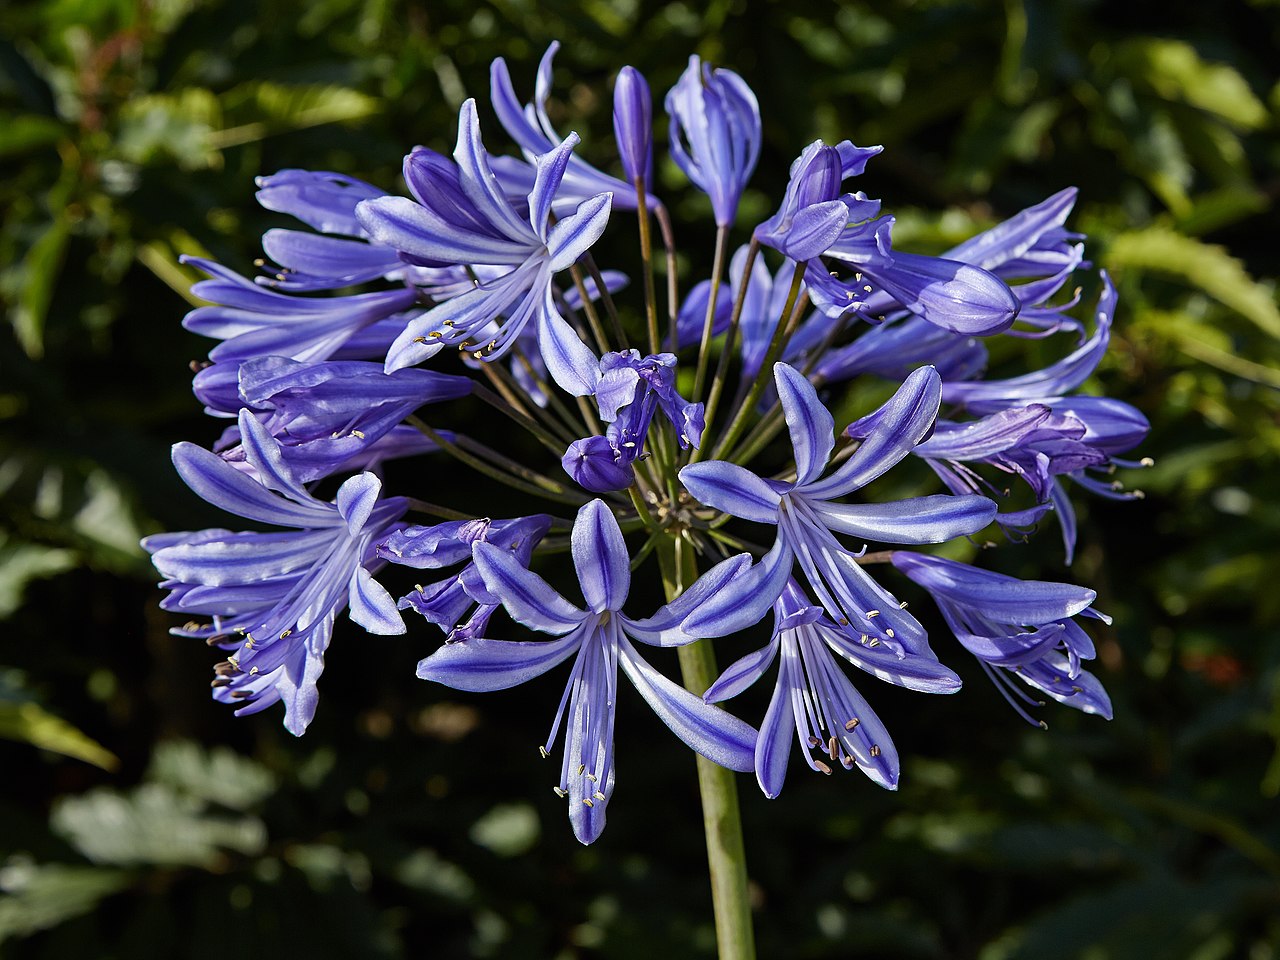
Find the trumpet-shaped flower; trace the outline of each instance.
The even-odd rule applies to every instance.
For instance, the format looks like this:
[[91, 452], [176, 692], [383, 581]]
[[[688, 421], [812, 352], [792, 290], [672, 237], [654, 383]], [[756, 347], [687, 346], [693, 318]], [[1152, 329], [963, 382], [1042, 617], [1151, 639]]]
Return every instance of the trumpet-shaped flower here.
[[797, 477], [791, 484], [768, 481], [735, 464], [719, 460], [691, 464], [680, 471], [681, 480], [695, 500], [735, 517], [778, 527], [771, 551], [740, 582], [693, 612], [682, 628], [697, 635], [720, 636], [755, 623], [779, 596], [796, 564], [832, 619], [862, 641], [862, 666], [891, 682], [916, 689], [943, 692], [959, 687], [954, 673], [937, 663], [922, 626], [859, 564], [856, 555], [843, 547], [833, 534], [843, 533], [879, 542], [913, 544], [940, 542], [979, 531], [993, 519], [997, 506], [986, 497], [937, 495], [883, 503], [848, 504], [837, 501], [881, 476], [910, 453], [932, 430], [942, 394], [938, 374], [928, 366], [913, 372], [877, 415], [876, 427], [851, 456], [823, 478], [834, 446], [834, 421], [809, 382], [789, 365], [778, 363], [773, 371], [792, 443]]
[[623, 536], [611, 510], [597, 499], [580, 509], [572, 533], [572, 556], [588, 609], [574, 606], [537, 575], [524, 568], [509, 550], [482, 541], [473, 546], [474, 561], [487, 589], [502, 602], [513, 620], [557, 639], [528, 642], [476, 638], [445, 645], [419, 664], [417, 675], [461, 690], [478, 691], [505, 689], [536, 677], [572, 656], [575, 663], [543, 751], [550, 753], [563, 723], [567, 729], [557, 793], [568, 797], [570, 818], [576, 837], [585, 844], [596, 840], [605, 825], [605, 811], [614, 789], [613, 739], [619, 667], [662, 720], [691, 748], [720, 765], [739, 771], [752, 770], [756, 730], [665, 678], [641, 658], [631, 640], [662, 646], [685, 643], [692, 639], [678, 628], [682, 618], [738, 575], [746, 564], [746, 556], [732, 558], [711, 569], [675, 601], [647, 620], [634, 620], [621, 612], [631, 586], [630, 562]]
[[774, 799], [781, 791], [789, 761], [791, 733], [793, 729], [810, 769], [830, 775], [834, 763], [849, 769], [856, 765], [879, 786], [896, 790], [899, 776], [898, 756], [888, 732], [833, 658], [833, 653], [857, 663], [861, 657], [860, 644], [828, 619], [820, 608], [812, 605], [794, 580], [789, 580], [773, 606], [774, 632], [769, 644], [732, 664], [703, 696], [707, 702], [718, 702], [733, 697], [759, 679], [775, 659], [780, 659], [778, 680], [757, 741], [754, 761], [757, 779], [765, 795]]
[[187, 485], [207, 502], [246, 519], [292, 528], [280, 533], [236, 533], [219, 529], [152, 536], [143, 541], [170, 592], [165, 608], [215, 618], [205, 635], [217, 645], [234, 652], [218, 667], [213, 692], [217, 700], [240, 705], [237, 714], [253, 713], [283, 700], [286, 729], [300, 736], [314, 716], [318, 700], [317, 685], [337, 615], [346, 608], [351, 619], [372, 633], [399, 634], [406, 630], [391, 595], [371, 577], [381, 565], [373, 545], [390, 530], [408, 506], [403, 498], [380, 499], [381, 481], [367, 472], [343, 482], [333, 503], [320, 502], [303, 487], [283, 460], [279, 445], [249, 411], [242, 411], [238, 420], [247, 460], [258, 479], [248, 476], [214, 454], [188, 442], [175, 445], [172, 461]]
[[467, 100], [460, 111], [458, 143], [454, 155], [456, 166], [424, 150], [408, 157], [404, 174], [418, 201], [398, 196], [366, 200], [356, 208], [361, 224], [375, 240], [424, 265], [481, 264], [507, 267], [504, 273], [442, 303], [410, 321], [391, 346], [385, 363], [388, 373], [416, 364], [451, 346], [470, 351], [478, 359], [490, 360], [503, 356], [530, 322], [536, 326], [539, 350], [554, 381], [568, 393], [579, 396], [593, 393], [599, 375], [596, 358], [557, 310], [552, 282], [554, 274], [571, 266], [601, 236], [609, 216], [612, 195], [603, 192], [583, 202], [574, 213], [551, 225], [552, 206], [579, 138], [574, 134], [536, 159], [537, 173], [524, 214], [504, 195], [482, 144], [474, 100]]

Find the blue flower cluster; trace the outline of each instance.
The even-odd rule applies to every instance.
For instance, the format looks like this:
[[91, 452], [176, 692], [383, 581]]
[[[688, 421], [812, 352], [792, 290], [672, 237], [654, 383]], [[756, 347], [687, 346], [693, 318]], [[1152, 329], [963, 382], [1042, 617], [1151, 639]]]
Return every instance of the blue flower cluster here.
[[[1068, 484], [1108, 497], [1136, 497], [1109, 478], [1148, 431], [1142, 414], [1121, 401], [1079, 393], [1107, 349], [1117, 292], [1104, 271], [1090, 331], [1073, 315], [1084, 240], [1065, 226], [1076, 196], [1068, 188], [937, 257], [898, 250], [881, 202], [845, 188], [883, 148], [813, 142], [795, 160], [777, 212], [728, 247], [763, 142], [757, 98], [738, 74], [694, 59], [665, 98], [671, 159], [709, 200], [718, 233], [712, 273], [682, 296], [669, 209], [653, 192], [653, 100], [643, 75], [627, 66], [617, 76], [613, 113], [620, 177], [598, 170], [579, 154], [579, 135], [557, 133], [546, 109], [553, 83], [554, 43], [539, 65], [534, 101], [522, 104], [504, 61], [492, 64], [492, 110], [521, 155], [493, 155], [485, 145], [476, 101], [462, 104], [452, 156], [419, 146], [404, 159], [404, 196], [335, 172], [287, 170], [259, 179], [258, 202], [303, 226], [266, 232], [264, 273], [250, 278], [204, 258], [187, 261], [207, 275], [185, 326], [217, 341], [193, 384], [208, 413], [229, 423], [211, 450], [178, 443], [172, 460], [188, 486], [215, 507], [282, 532], [201, 531], [153, 536], [143, 542], [169, 591], [163, 607], [194, 618], [174, 632], [222, 648], [213, 695], [249, 714], [283, 701], [285, 727], [300, 736], [314, 716], [324, 658], [340, 614], [374, 634], [406, 633], [405, 611], [441, 628], [445, 641], [418, 663], [418, 677], [472, 692], [508, 688], [572, 660], [568, 683], [541, 751], [549, 755], [563, 734], [558, 784], [580, 841], [598, 838], [615, 785], [614, 731], [620, 669], [647, 704], [692, 750], [732, 770], [753, 771], [768, 797], [782, 791], [793, 728], [807, 766], [823, 773], [856, 766], [881, 787], [896, 788], [900, 762], [890, 735], [849, 677], [847, 665], [902, 688], [949, 695], [962, 683], [879, 572], [898, 572], [935, 601], [943, 621], [1024, 719], [1038, 692], [1088, 713], [1111, 716], [1106, 691], [1082, 665], [1095, 651], [1078, 619], [1100, 619], [1093, 591], [1063, 583], [1022, 580], [911, 548], [975, 536], [994, 524], [1018, 541], [1055, 513], [1070, 561], [1077, 537]], [[654, 668], [639, 651], [741, 635], [773, 614], [767, 645], [736, 660], [708, 690], [687, 690]], [[1060, 361], [1008, 379], [988, 379], [986, 337], [1074, 337]], [[619, 213], [636, 222], [641, 281], [634, 309], [613, 301], [632, 278], [596, 264], [592, 250]], [[855, 376], [890, 381], [884, 405], [838, 430], [830, 401]], [[903, 461], [941, 481], [940, 492], [885, 502], [864, 493]], [[721, 708], [778, 661], [776, 689], [758, 729]], [[495, 432], [472, 424], [483, 406], [546, 456], [542, 462], [491, 446]], [[401, 497], [381, 495], [388, 462], [426, 456], [434, 464]], [[651, 613], [629, 600], [633, 575], [660, 570], [669, 602]], [[494, 481], [547, 504], [546, 511], [494, 518], [505, 503], [481, 497]], [[440, 572], [397, 600], [374, 577], [388, 565]], [[530, 567], [564, 578], [566, 552], [579, 587], [566, 596]], [[485, 483], [433, 480], [445, 460]], [[546, 638], [511, 639], [499, 613]], [[700, 576], [680, 575], [690, 556]], [[1009, 490], [1000, 473], [1026, 482]]]

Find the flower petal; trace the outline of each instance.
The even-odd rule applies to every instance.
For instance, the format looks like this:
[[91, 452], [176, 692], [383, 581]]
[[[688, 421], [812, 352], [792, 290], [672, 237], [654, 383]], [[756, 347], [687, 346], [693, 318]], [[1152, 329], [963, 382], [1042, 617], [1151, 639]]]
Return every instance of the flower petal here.
[[339, 489], [335, 500], [339, 513], [346, 522], [351, 536], [358, 536], [364, 526], [367, 522], [377, 502], [382, 486], [381, 482], [374, 474], [365, 472], [350, 478], [343, 483]]
[[908, 455], [914, 447], [928, 436], [934, 425], [942, 396], [941, 380], [933, 366], [923, 366], [909, 374], [897, 392], [873, 415], [876, 419], [875, 428], [848, 460], [825, 479], [804, 486], [803, 493], [808, 497], [825, 499], [846, 495], [879, 477]]
[[583, 201], [574, 213], [558, 222], [550, 231], [547, 241], [547, 250], [550, 261], [550, 269], [555, 272], [568, 268], [599, 239], [608, 222], [612, 204], [612, 194], [602, 193]]
[[758, 476], [742, 467], [726, 461], [705, 461], [685, 466], [678, 475], [690, 494], [699, 502], [739, 518], [764, 523], [776, 523], [781, 496]]
[[540, 353], [554, 382], [572, 396], [587, 396], [593, 393], [600, 376], [598, 358], [556, 310], [550, 285], [548, 285], [537, 317], [537, 333]]
[[732, 579], [712, 596], [700, 604], [680, 626], [687, 635], [703, 638], [724, 636], [750, 627], [759, 621], [782, 592], [792, 568], [794, 554], [782, 537], [778, 537], [770, 551], [748, 571], [736, 573]]
[[797, 472], [796, 486], [807, 484], [818, 476], [827, 465], [834, 445], [834, 418], [819, 399], [813, 386], [805, 377], [788, 364], [776, 363], [774, 367], [774, 377], [793, 447]]
[[763, 647], [744, 656], [724, 670], [721, 675], [701, 696], [706, 703], [714, 703], [733, 698], [756, 682], [770, 666], [777, 655], [779, 644], [776, 638]]
[[455, 689], [476, 692], [488, 692], [513, 687], [541, 675], [573, 655], [582, 643], [581, 631], [575, 631], [562, 638], [539, 641], [508, 641], [479, 638], [443, 645], [431, 655], [418, 663], [417, 674], [419, 678], [438, 682]]
[[357, 566], [353, 574], [349, 589], [349, 618], [370, 633], [381, 635], [398, 635], [406, 632], [406, 626], [398, 611], [396, 602], [385, 588], [375, 580], [365, 567]]
[[[789, 678], [789, 668], [785, 660], [782, 668], [759, 733], [755, 750], [754, 763], [757, 780], [766, 797], [772, 799], [779, 795], [784, 783], [792, 747], [792, 734], [797, 729], [791, 706], [793, 681]], [[776, 650], [777, 645], [773, 643], [772, 648]]]
[[620, 610], [628, 595], [631, 581], [630, 560], [624, 539], [612, 510], [597, 498], [579, 509], [572, 531], [571, 546], [573, 560], [588, 607], [595, 613]]
[[524, 568], [510, 551], [485, 542], [477, 542], [473, 548], [473, 558], [488, 590], [501, 598], [504, 606], [513, 619], [533, 629], [552, 634], [562, 634], [572, 630], [587, 619], [587, 614], [568, 602], [539, 576]]
[[847, 504], [818, 501], [812, 503], [815, 512], [831, 530], [879, 542], [912, 544], [939, 543], [979, 531], [994, 519], [998, 508], [994, 502], [984, 497], [973, 495], [959, 496], [941, 494], [882, 503]]
[[624, 616], [620, 618], [626, 633], [634, 639], [656, 646], [673, 646], [686, 644], [696, 639], [681, 628], [682, 622], [722, 590], [730, 587], [733, 582], [751, 567], [751, 556], [744, 553], [721, 561], [703, 574], [678, 597], [658, 610], [651, 618], [636, 621]]
[[619, 639], [619, 662], [627, 676], [657, 715], [688, 746], [704, 757], [731, 770], [746, 771], [753, 769], [757, 732], [755, 728], [721, 709], [705, 703], [700, 698], [668, 679], [643, 660], [627, 640]]

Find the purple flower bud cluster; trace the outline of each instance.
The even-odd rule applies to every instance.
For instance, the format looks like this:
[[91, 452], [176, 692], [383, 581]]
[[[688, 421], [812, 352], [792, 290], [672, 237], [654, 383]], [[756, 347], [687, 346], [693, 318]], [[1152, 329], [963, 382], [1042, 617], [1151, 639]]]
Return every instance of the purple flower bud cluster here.
[[[795, 736], [806, 765], [824, 774], [855, 767], [889, 790], [900, 782], [899, 752], [848, 667], [907, 690], [953, 695], [962, 683], [896, 590], [919, 590], [1020, 716], [1034, 723], [1032, 690], [1085, 713], [1112, 715], [1102, 683], [1081, 667], [1095, 649], [1080, 620], [1111, 621], [1092, 609], [1092, 589], [1019, 578], [930, 553], [932, 546], [1004, 531], [999, 557], [1054, 513], [1071, 557], [1079, 534], [1070, 485], [1110, 498], [1136, 498], [1110, 478], [1148, 431], [1143, 415], [1123, 401], [1081, 392], [1107, 350], [1118, 294], [1104, 271], [1089, 325], [1076, 317], [1085, 239], [1065, 227], [1076, 193], [1066, 189], [936, 257], [898, 249], [883, 203], [847, 186], [883, 148], [813, 142], [795, 159], [775, 213], [760, 223], [740, 224], [739, 207], [764, 141], [757, 99], [742, 76], [694, 58], [665, 99], [671, 160], [709, 201], [718, 236], [710, 276], [682, 276], [667, 204], [654, 191], [653, 97], [641, 72], [625, 65], [614, 83], [615, 170], [593, 167], [579, 134], [557, 132], [549, 117], [556, 43], [538, 65], [532, 102], [522, 102], [504, 61], [492, 63], [490, 105], [519, 155], [491, 154], [474, 99], [461, 105], [452, 154], [417, 146], [404, 158], [402, 186], [378, 187], [336, 172], [287, 170], [258, 179], [258, 202], [303, 227], [267, 231], [257, 277], [203, 258], [186, 261], [206, 275], [185, 326], [216, 341], [192, 383], [197, 398], [225, 427], [210, 448], [178, 443], [173, 464], [199, 498], [273, 532], [215, 529], [151, 536], [144, 542], [168, 592], [162, 606], [191, 619], [174, 633], [203, 639], [227, 655], [215, 668], [214, 697], [248, 714], [283, 702], [285, 727], [300, 736], [315, 714], [325, 653], [344, 619], [371, 633], [424, 637], [416, 675], [465, 691], [502, 690], [569, 663], [567, 683], [541, 752], [560, 756], [555, 788], [582, 843], [599, 837], [618, 774], [613, 748], [620, 673], [683, 744], [729, 770], [754, 771], [766, 796], [781, 793]], [[652, 664], [667, 649], [715, 640], [734, 661], [708, 689], [685, 689]], [[988, 338], [1071, 338], [1048, 367], [988, 377]], [[641, 248], [630, 275], [596, 260], [598, 239], [633, 217]], [[721, 707], [778, 663], [777, 685], [758, 729]], [[844, 385], [855, 378], [888, 381], [883, 405], [838, 425]], [[668, 601], [655, 611], [630, 598], [636, 577], [662, 583]], [[889, 474], [919, 494], [895, 498]]]

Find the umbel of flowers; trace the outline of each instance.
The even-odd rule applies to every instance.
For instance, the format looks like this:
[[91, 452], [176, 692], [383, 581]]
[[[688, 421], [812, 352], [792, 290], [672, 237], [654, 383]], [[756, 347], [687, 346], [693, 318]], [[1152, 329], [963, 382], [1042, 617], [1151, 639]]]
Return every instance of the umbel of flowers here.
[[[954, 694], [961, 681], [896, 591], [908, 580], [932, 597], [958, 645], [936, 644], [946, 658], [971, 654], [1024, 719], [1042, 697], [1109, 718], [1108, 696], [1089, 670], [1094, 591], [1064, 583], [1024, 580], [934, 555], [929, 545], [981, 535], [1015, 543], [1056, 519], [1069, 561], [1076, 543], [1073, 492], [1132, 498], [1111, 476], [1148, 429], [1142, 414], [1120, 401], [1078, 393], [1107, 348], [1117, 294], [1103, 271], [1096, 305], [1075, 317], [1084, 238], [1065, 227], [1076, 193], [1067, 188], [938, 257], [899, 250], [882, 202], [852, 188], [882, 148], [815, 142], [799, 151], [775, 213], [761, 224], [740, 224], [737, 204], [762, 148], [757, 98], [739, 75], [694, 59], [665, 98], [668, 155], [709, 200], [717, 231], [710, 277], [679, 277], [669, 209], [653, 191], [654, 117], [649, 85], [631, 66], [618, 73], [613, 112], [617, 159], [556, 130], [547, 112], [555, 44], [540, 62], [533, 102], [522, 103], [503, 60], [492, 64], [491, 108], [520, 155], [491, 153], [493, 126], [473, 99], [461, 106], [452, 154], [415, 147], [390, 192], [336, 172], [285, 170], [259, 179], [258, 202], [300, 223], [265, 233], [266, 270], [252, 278], [209, 260], [188, 261], [207, 275], [184, 325], [216, 341], [193, 386], [208, 413], [227, 424], [211, 451], [187, 442], [173, 448], [176, 470], [200, 498], [272, 532], [215, 529], [155, 536], [144, 541], [168, 593], [162, 605], [189, 620], [174, 632], [222, 649], [212, 693], [248, 714], [282, 703], [285, 727], [301, 736], [314, 716], [327, 647], [355, 630], [442, 639], [416, 666], [419, 678], [473, 692], [501, 690], [567, 664], [566, 686], [540, 750], [560, 758], [553, 784], [582, 843], [600, 836], [620, 768], [613, 755], [616, 716], [643, 700], [694, 752], [729, 770], [753, 772], [766, 795], [777, 797], [794, 758], [822, 774], [855, 767], [882, 788], [899, 784], [898, 749], [872, 706], [878, 681], [929, 694]], [[1054, 338], [1061, 360], [1007, 379], [986, 378], [988, 338]], [[844, 384], [857, 377], [887, 381], [883, 405], [843, 424], [831, 412]], [[936, 493], [889, 501], [863, 495], [873, 481], [896, 469], [938, 478]], [[455, 412], [461, 402], [486, 404], [529, 441], [508, 449]], [[739, 718], [720, 705], [776, 669], [772, 698], [764, 717]], [[511, 517], [510, 498], [481, 500], [466, 473], [504, 483], [546, 511]], [[634, 263], [597, 263], [592, 251], [607, 230], [639, 237]], [[422, 583], [398, 600], [376, 579], [388, 564], [415, 568]], [[713, 637], [731, 665], [712, 683], [692, 681]], [[661, 580], [668, 602], [655, 611], [630, 595], [638, 579]], [[686, 686], [660, 670], [664, 647], [680, 648]]]

